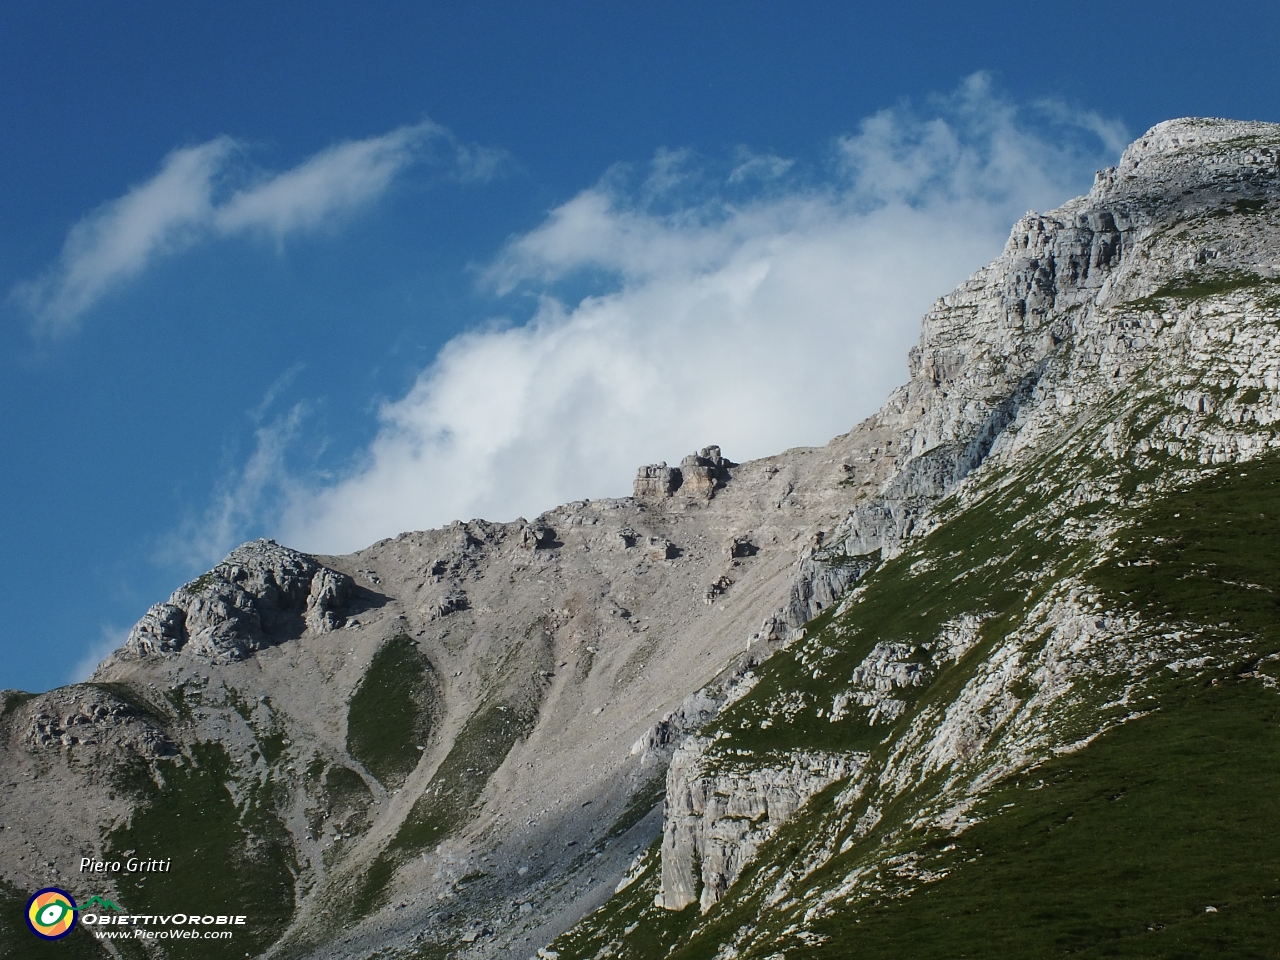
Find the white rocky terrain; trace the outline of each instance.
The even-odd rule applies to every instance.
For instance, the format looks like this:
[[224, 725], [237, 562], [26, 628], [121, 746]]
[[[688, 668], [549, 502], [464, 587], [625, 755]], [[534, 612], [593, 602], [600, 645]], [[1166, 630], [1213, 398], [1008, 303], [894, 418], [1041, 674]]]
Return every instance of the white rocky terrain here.
[[906, 383], [876, 415], [827, 444], [737, 465], [711, 445], [674, 467], [640, 467], [632, 498], [575, 502], [509, 525], [473, 520], [380, 542], [347, 557], [306, 556], [269, 541], [252, 542], [148, 612], [90, 682], [37, 695], [3, 692], [0, 890], [11, 900], [68, 876], [81, 857], [107, 858], [152, 844], [175, 859], [171, 884], [109, 877], [103, 887], [126, 905], [199, 892], [270, 920], [225, 956], [315, 957], [794, 956], [844, 948], [838, 918], [892, 890], [897, 898], [959, 869], [918, 838], [967, 835], [1001, 785], [1152, 710], [1152, 677], [1222, 668], [1258, 640], [1212, 625], [1139, 611], [1096, 578], [1125, 552], [1142, 512], [1246, 463], [1269, 464], [1280, 416], [1280, 126], [1182, 119], [1152, 128], [1081, 198], [1017, 222], [1003, 254], [928, 312]]

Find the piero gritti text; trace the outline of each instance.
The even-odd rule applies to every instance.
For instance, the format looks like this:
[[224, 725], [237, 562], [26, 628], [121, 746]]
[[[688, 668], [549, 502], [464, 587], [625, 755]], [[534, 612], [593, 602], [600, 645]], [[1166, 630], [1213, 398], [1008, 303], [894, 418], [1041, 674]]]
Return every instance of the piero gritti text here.
[[79, 873], [136, 873], [140, 872], [149, 873], [169, 872], [171, 867], [171, 859], [163, 859], [131, 857], [125, 860], [103, 861], [85, 857], [80, 859], [79, 868]]

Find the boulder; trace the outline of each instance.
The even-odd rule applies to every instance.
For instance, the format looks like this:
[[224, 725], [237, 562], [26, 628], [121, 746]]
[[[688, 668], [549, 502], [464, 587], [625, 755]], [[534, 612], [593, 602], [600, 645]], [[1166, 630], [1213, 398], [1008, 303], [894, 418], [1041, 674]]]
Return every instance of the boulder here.
[[548, 549], [554, 546], [556, 542], [556, 534], [554, 530], [542, 523], [537, 522], [533, 523], [525, 523], [520, 530], [517, 543], [520, 549], [530, 551]]
[[651, 558], [658, 560], [667, 560], [676, 558], [680, 552], [678, 547], [670, 541], [659, 537], [648, 537], [648, 551]]

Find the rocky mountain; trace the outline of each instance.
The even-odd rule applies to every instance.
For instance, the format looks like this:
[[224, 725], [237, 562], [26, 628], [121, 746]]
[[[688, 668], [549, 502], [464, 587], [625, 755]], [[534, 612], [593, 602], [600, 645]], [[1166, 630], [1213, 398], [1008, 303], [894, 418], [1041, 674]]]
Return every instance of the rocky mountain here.
[[[54, 882], [155, 912], [201, 901], [254, 919], [230, 942], [99, 942], [80, 929], [63, 946], [97, 957], [672, 957], [1268, 955], [1280, 923], [1280, 848], [1270, 831], [1280, 786], [1280, 565], [1280, 152], [1280, 125], [1189, 119], [1153, 127], [1081, 198], [1018, 222], [1001, 257], [933, 306], [910, 358], [910, 378], [873, 417], [825, 446], [738, 465], [710, 446], [674, 466], [641, 467], [632, 498], [572, 503], [513, 525], [475, 521], [399, 536], [347, 557], [308, 557], [266, 540], [249, 544], [148, 612], [90, 682], [41, 694], [3, 693], [0, 893], [18, 914], [29, 892]], [[104, 874], [87, 887], [77, 863], [171, 856], [169, 875]], [[2, 952], [31, 946], [6, 926]]]

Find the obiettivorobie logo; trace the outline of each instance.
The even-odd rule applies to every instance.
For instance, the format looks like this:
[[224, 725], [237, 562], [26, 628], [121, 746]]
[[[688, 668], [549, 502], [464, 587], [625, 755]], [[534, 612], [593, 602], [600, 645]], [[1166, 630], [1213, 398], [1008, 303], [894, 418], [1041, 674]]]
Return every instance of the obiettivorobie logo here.
[[96, 895], [91, 897], [81, 906], [77, 906], [75, 899], [67, 891], [51, 887], [42, 889], [32, 896], [28, 902], [26, 916], [29, 927], [35, 935], [46, 940], [57, 940], [67, 936], [76, 925], [78, 914], [88, 913], [95, 908], [104, 911], [122, 912], [122, 908], [106, 898]]
[[58, 940], [68, 935], [75, 926], [77, 917], [77, 907], [74, 899], [67, 892], [57, 888], [49, 887], [36, 892], [28, 901], [26, 916], [29, 927], [36, 936], [45, 940]]
[[[69, 893], [59, 888], [49, 887], [36, 892], [28, 901], [26, 916], [29, 928], [42, 940], [58, 940], [68, 935], [80, 921], [98, 938], [165, 939], [229, 939], [234, 935], [231, 929], [207, 930], [209, 926], [226, 928], [245, 925], [248, 919], [245, 915], [192, 913], [158, 914], [131, 914], [105, 897], [94, 895], [80, 907]], [[157, 926], [177, 929], [155, 930]]]

